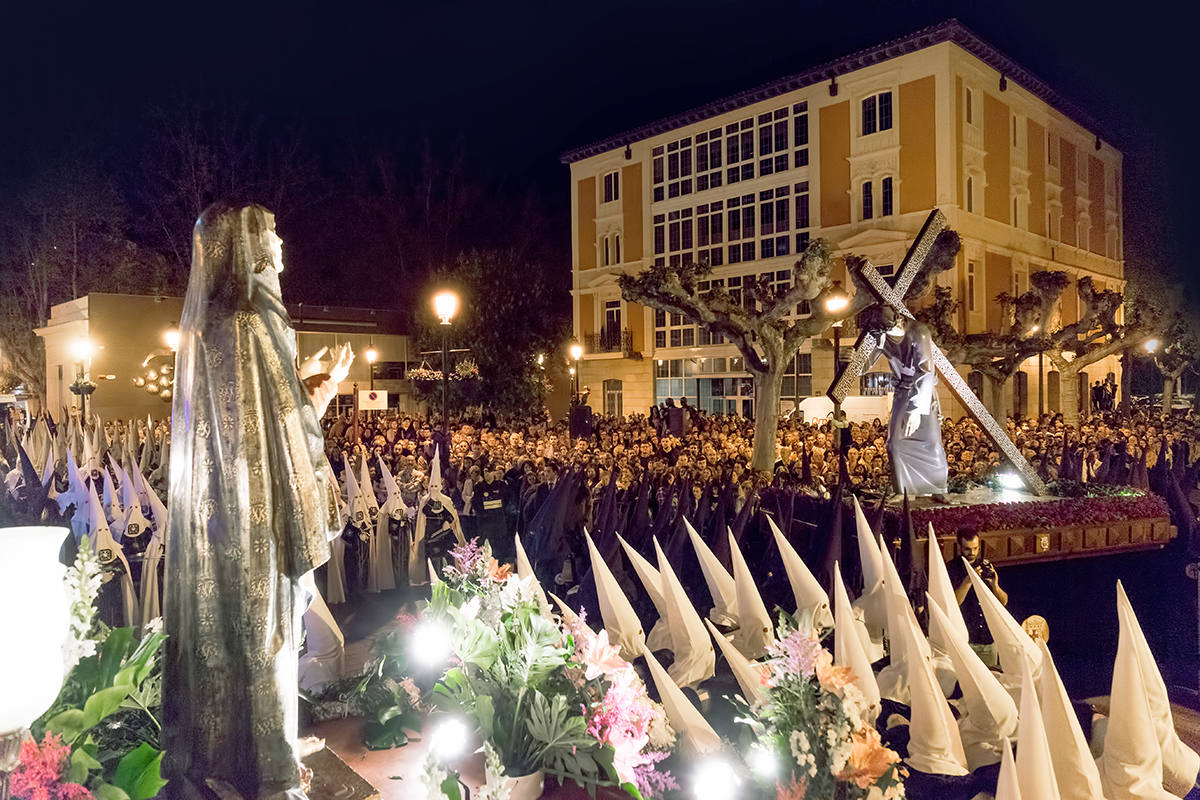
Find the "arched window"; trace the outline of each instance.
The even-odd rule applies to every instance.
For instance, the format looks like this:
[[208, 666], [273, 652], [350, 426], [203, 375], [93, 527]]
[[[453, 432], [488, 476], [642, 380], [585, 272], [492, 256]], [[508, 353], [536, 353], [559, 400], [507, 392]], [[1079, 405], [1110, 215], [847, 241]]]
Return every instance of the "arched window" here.
[[623, 416], [623, 385], [621, 379], [606, 379], [603, 383], [603, 410], [606, 415]]
[[894, 213], [894, 185], [893, 178], [889, 176], [882, 179], [881, 184], [881, 216], [885, 217], [890, 216]]
[[1027, 412], [1028, 392], [1028, 375], [1022, 371], [1017, 371], [1013, 377], [1013, 415], [1019, 419], [1025, 417]]
[[869, 220], [873, 218], [873, 193], [872, 184], [870, 180], [863, 182], [861, 191], [862, 207], [862, 220]]
[[982, 400], [983, 394], [984, 378], [983, 373], [977, 370], [973, 370], [967, 374], [967, 382], [968, 386], [975, 395]]

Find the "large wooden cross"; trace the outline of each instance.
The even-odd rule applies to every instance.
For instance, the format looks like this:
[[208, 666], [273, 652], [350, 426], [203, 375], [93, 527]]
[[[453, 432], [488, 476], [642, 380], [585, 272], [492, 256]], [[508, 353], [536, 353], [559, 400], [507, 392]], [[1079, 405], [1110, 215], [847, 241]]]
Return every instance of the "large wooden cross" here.
[[[1045, 485], [1001, 427], [993, 418], [935, 342], [932, 347], [934, 363], [937, 373], [991, 441], [1013, 466], [1028, 489], [1037, 496], [1046, 494]], [[936, 208], [929, 216], [905, 258], [891, 286], [868, 261], [858, 268], [858, 273], [879, 303], [889, 306], [898, 314], [910, 320], [915, 319], [904, 303], [905, 294], [931, 252], [938, 234], [946, 227], [946, 217]], [[851, 358], [839, 369], [827, 395], [838, 404], [858, 387], [860, 377], [871, 364], [883, 342], [884, 331], [860, 331]]]

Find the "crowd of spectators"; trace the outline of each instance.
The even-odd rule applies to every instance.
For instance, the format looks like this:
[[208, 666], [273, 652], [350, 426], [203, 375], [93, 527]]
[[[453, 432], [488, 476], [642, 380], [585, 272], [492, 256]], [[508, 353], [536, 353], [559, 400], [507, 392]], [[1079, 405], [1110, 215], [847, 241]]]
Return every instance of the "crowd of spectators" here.
[[[445, 489], [469, 527], [481, 484], [504, 483], [504, 506], [510, 517], [530, 513], [526, 507], [568, 468], [578, 471], [594, 497], [613, 477], [621, 490], [650, 478], [656, 485], [685, 482], [699, 492], [704, 485], [735, 486], [739, 502], [767, 484], [824, 494], [839, 480], [835, 436], [827, 420], [808, 422], [781, 420], [778, 431], [778, 457], [771, 476], [752, 471], [753, 422], [736, 416], [714, 416], [671, 402], [644, 415], [594, 417], [589, 435], [571, 437], [565, 422], [509, 419], [491, 415], [451, 418], [448, 444], [437, 425], [421, 418], [393, 412], [360, 416], [356, 425], [348, 414], [326, 418], [328, 454], [337, 474], [366, 454], [371, 474], [378, 479], [378, 455], [388, 467], [410, 507], [424, 491], [435, 449], [442, 447]], [[1160, 458], [1190, 466], [1200, 454], [1200, 417], [1178, 411], [1165, 417], [1115, 412], [1097, 413], [1069, 426], [1058, 413], [1035, 419], [1007, 420], [1008, 435], [1042, 477], [1137, 485]], [[952, 491], [987, 482], [1003, 467], [1000, 453], [972, 419], [943, 420], [943, 433]], [[851, 423], [846, 429], [846, 480], [860, 491], [885, 492], [890, 482], [885, 419]]]

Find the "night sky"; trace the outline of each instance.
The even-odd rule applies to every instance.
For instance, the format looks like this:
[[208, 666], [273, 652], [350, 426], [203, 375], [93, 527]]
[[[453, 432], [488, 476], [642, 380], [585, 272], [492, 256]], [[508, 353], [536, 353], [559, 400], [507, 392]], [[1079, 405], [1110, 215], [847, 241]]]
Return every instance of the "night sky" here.
[[[1195, 116], [1185, 84], [1196, 45], [1190, 27], [1126, 5], [1118, 16], [1102, 4], [893, 2], [757, 3], [699, 0], [689, 3], [404, 3], [298, 2], [270, 9], [250, 2], [234, 5], [8, 2], [0, 10], [4, 121], [0, 126], [0, 193], [47, 157], [79, 147], [100, 152], [119, 170], [134, 171], [128, 160], [146, 133], [146, 109], [184, 99], [249, 105], [278, 125], [300, 122], [328, 167], [334, 171], [350, 141], [387, 142], [400, 160], [414, 159], [419, 140], [460, 141], [471, 171], [495, 191], [497, 204], [533, 188], [549, 212], [547, 269], [569, 269], [568, 170], [557, 160], [565, 150], [955, 16], [1091, 114], [1125, 156], [1125, 236], [1128, 267], [1168, 268], [1200, 284], [1185, 256], [1196, 251], [1197, 227], [1189, 220], [1186, 188], [1197, 185], [1196, 162], [1183, 157]], [[290, 260], [311, 271], [365, 256], [312, 216], [287, 233]], [[352, 287], [326, 286], [319, 291], [330, 301], [363, 299]]]

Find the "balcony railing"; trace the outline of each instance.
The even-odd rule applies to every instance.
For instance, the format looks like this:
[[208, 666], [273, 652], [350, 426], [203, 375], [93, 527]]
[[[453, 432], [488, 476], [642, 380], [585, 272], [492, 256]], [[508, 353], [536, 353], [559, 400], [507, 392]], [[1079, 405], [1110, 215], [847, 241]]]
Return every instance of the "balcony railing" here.
[[631, 329], [621, 329], [614, 327], [609, 327], [596, 334], [585, 334], [585, 348], [588, 353], [609, 353], [620, 352], [628, 356], [633, 354], [633, 337]]

